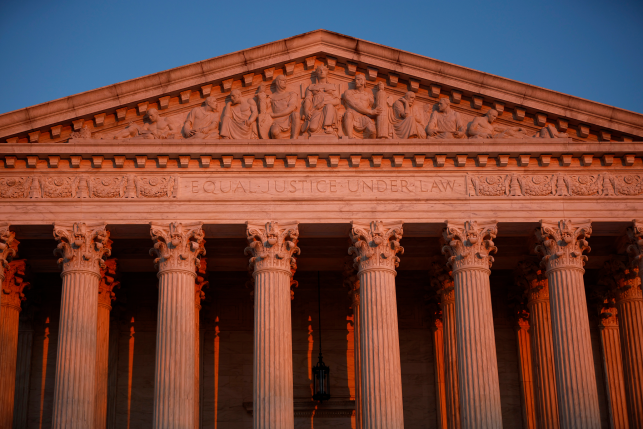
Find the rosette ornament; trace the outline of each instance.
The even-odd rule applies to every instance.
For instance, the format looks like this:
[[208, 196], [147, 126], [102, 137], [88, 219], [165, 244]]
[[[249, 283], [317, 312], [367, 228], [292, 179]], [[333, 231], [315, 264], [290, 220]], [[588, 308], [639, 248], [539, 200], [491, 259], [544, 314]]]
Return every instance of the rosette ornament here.
[[543, 256], [541, 266], [546, 269], [550, 299], [552, 334], [557, 390], [559, 421], [561, 428], [600, 428], [600, 417], [587, 307], [583, 277], [584, 271], [583, 266], [588, 257], [582, 254], [590, 250], [587, 240], [592, 233], [591, 222], [587, 220], [579, 222], [564, 219], [557, 222], [541, 221], [540, 226], [535, 232], [538, 243], [534, 250]]

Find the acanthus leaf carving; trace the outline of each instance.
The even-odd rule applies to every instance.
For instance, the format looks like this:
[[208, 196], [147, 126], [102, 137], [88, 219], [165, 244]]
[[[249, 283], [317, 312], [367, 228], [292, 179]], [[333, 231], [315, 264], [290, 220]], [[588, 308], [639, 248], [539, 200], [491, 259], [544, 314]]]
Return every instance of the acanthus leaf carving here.
[[493, 242], [497, 234], [497, 223], [495, 220], [487, 221], [479, 221], [471, 220], [464, 222], [463, 226], [449, 221], [442, 233], [444, 242], [442, 249], [442, 253], [446, 255], [448, 259], [447, 264], [452, 268], [454, 272], [461, 269], [474, 268], [481, 268], [488, 271], [494, 260], [490, 253], [496, 253], [497, 249]]
[[175, 190], [177, 182], [174, 176], [140, 176], [134, 178], [136, 186], [136, 194], [138, 197], [153, 198], [161, 198], [166, 197], [170, 198], [175, 196]]
[[98, 304], [111, 309], [111, 302], [116, 299], [114, 290], [120, 288], [120, 282], [118, 279], [118, 261], [115, 257], [104, 260], [104, 264], [101, 268], [101, 280], [99, 284], [98, 299]]
[[399, 266], [399, 260], [398, 254], [403, 254], [404, 248], [399, 244], [403, 234], [402, 221], [393, 222], [373, 221], [368, 224], [356, 222], [352, 222], [352, 227], [350, 235], [353, 245], [348, 251], [349, 255], [353, 255], [354, 267], [360, 272], [372, 269], [387, 269], [393, 271]]
[[26, 198], [29, 196], [29, 192], [31, 183], [31, 177], [26, 177], [10, 177], [0, 178], [0, 198]]
[[244, 250], [244, 254], [250, 256], [249, 265], [249, 270], [255, 273], [264, 270], [279, 270], [288, 271], [292, 275], [296, 269], [296, 260], [295, 255], [300, 254], [300, 250], [297, 246], [299, 234], [298, 227], [298, 222], [293, 222], [280, 224], [275, 221], [269, 221], [262, 225], [247, 223], [247, 230], [246, 230], [248, 245]]
[[2, 283], [2, 297], [1, 301], [3, 306], [7, 305], [12, 306], [19, 310], [21, 306], [21, 302], [26, 299], [24, 293], [25, 289], [30, 288], [30, 283], [26, 281], [28, 267], [26, 260], [22, 259], [20, 260], [12, 260], [7, 266], [5, 279]]
[[176, 222], [166, 223], [160, 223], [152, 222], [150, 230], [151, 237], [154, 243], [154, 247], [150, 251], [150, 255], [155, 257], [154, 262], [156, 267], [160, 273], [164, 271], [175, 270], [179, 270], [188, 271], [196, 275], [196, 270], [200, 265], [200, 260], [201, 256], [205, 255], [205, 235], [202, 229], [203, 222], [185, 223]]
[[[15, 239], [15, 233], [10, 230], [10, 226], [8, 223], [0, 222], [0, 276], [4, 278], [4, 270], [16, 255], [19, 241]], [[3, 280], [0, 278], [0, 282]]]
[[605, 301], [609, 300], [619, 302], [626, 301], [634, 299], [639, 300], [643, 299], [643, 295], [640, 284], [640, 279], [638, 276], [638, 267], [633, 266], [629, 266], [617, 256], [613, 256], [605, 262], [601, 271], [600, 276], [595, 289]]
[[643, 269], [643, 221], [639, 220], [633, 220], [632, 224], [633, 225], [627, 228], [627, 235], [629, 242], [627, 249], [627, 251], [630, 257], [630, 261], [633, 266], [638, 266], [639, 270]]
[[586, 239], [590, 237], [592, 232], [591, 223], [589, 220], [574, 223], [570, 220], [563, 219], [557, 222], [551, 222], [541, 221], [541, 226], [535, 230], [538, 243], [534, 250], [543, 256], [541, 263], [548, 271], [557, 268], [568, 268], [575, 267], [581, 269], [588, 257], [582, 254], [591, 250]]
[[54, 237], [58, 242], [57, 248], [54, 251], [54, 255], [59, 257], [58, 262], [62, 269], [64, 274], [71, 271], [91, 271], [100, 277], [100, 269], [105, 266], [103, 258], [110, 256], [111, 252], [111, 240], [109, 239], [110, 233], [106, 229], [106, 223], [102, 222], [91, 223], [77, 222], [72, 223], [62, 222], [54, 224]]
[[207, 270], [207, 258], [201, 257], [197, 266], [196, 271], [197, 276], [195, 282], [195, 305], [197, 309], [201, 310], [201, 301], [205, 299], [205, 294], [204, 290], [209, 287], [208, 275]]
[[509, 306], [513, 316], [521, 319], [528, 320], [531, 308], [536, 302], [549, 300], [548, 285], [548, 281], [544, 272], [540, 267], [538, 259], [533, 257], [528, 257], [519, 261], [514, 272], [514, 280], [515, 288], [512, 288], [508, 298]]

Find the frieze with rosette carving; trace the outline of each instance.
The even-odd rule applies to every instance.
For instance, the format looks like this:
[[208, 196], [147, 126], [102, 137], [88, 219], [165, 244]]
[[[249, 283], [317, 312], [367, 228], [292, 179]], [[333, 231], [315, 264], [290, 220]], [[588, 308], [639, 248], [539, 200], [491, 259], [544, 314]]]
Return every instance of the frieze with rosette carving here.
[[384, 268], [394, 271], [399, 265], [400, 260], [397, 254], [403, 254], [404, 248], [399, 244], [403, 234], [402, 221], [387, 223], [380, 221], [373, 221], [368, 224], [364, 224], [353, 222], [350, 235], [353, 245], [348, 251], [349, 255], [353, 255], [354, 268], [361, 272], [370, 269]]

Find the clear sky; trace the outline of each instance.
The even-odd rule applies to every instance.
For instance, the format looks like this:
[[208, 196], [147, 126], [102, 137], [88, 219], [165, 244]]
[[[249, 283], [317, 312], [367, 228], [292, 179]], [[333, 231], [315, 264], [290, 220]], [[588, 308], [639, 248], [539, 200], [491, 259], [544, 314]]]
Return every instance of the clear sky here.
[[584, 98], [643, 113], [643, 0], [471, 1], [303, 1], [185, 0], [181, 1], [93, 0], [0, 0], [0, 113], [6, 112], [321, 28], [333, 31]]

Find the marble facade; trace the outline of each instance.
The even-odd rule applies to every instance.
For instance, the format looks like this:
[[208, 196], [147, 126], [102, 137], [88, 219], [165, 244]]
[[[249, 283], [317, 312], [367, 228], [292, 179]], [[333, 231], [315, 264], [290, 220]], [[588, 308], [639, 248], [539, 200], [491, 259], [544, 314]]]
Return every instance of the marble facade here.
[[[643, 238], [643, 115], [542, 89], [321, 30], [2, 115], [0, 119], [0, 428], [132, 428], [378, 428], [633, 428], [643, 426], [642, 308]], [[312, 368], [319, 350], [316, 272], [321, 274], [324, 359], [331, 368], [331, 401], [319, 404], [312, 401]]]

